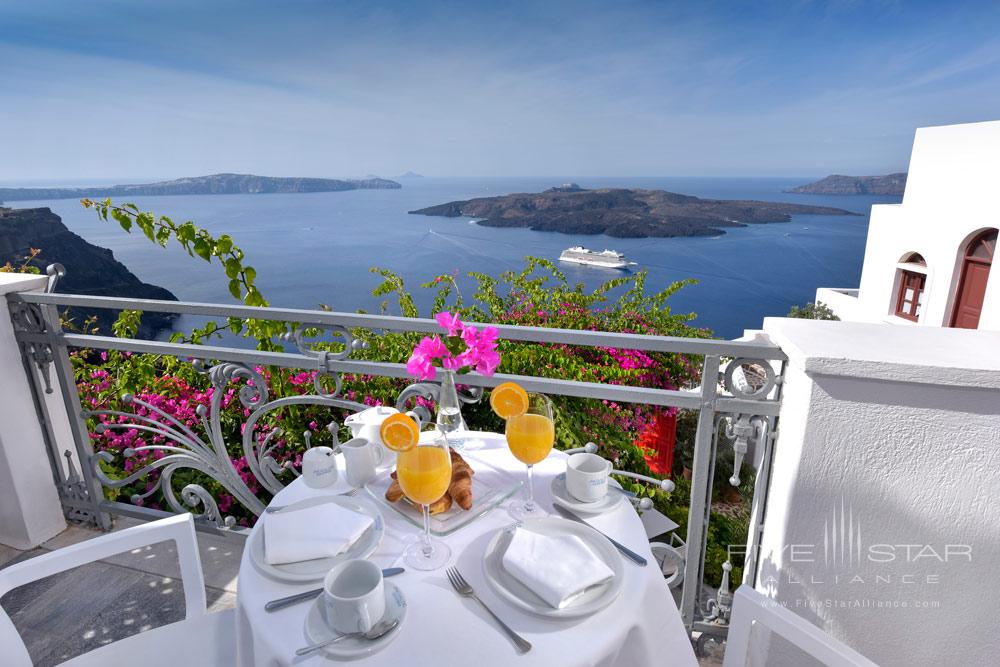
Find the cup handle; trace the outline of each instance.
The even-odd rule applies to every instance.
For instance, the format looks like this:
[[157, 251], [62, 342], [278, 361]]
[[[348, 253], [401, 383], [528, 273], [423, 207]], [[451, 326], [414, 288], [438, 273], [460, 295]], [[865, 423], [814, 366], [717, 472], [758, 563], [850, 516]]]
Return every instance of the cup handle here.
[[375, 465], [376, 468], [382, 465], [385, 460], [386, 456], [386, 447], [378, 444], [379, 443], [370, 442], [374, 449], [376, 453], [375, 458], [376, 458]]

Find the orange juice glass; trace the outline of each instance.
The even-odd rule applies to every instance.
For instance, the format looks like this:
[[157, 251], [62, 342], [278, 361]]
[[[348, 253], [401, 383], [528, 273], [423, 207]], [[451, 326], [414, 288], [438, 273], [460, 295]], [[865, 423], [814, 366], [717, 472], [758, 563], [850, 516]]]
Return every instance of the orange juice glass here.
[[507, 419], [505, 432], [509, 448], [514, 457], [527, 465], [527, 500], [512, 502], [508, 509], [509, 513], [517, 520], [541, 516], [545, 514], [535, 502], [533, 496], [532, 469], [534, 465], [544, 460], [552, 450], [555, 440], [552, 402], [542, 394], [528, 393], [528, 410], [523, 414]]
[[437, 429], [421, 434], [420, 441], [416, 446], [397, 454], [396, 473], [402, 491], [411, 501], [422, 506], [424, 530], [421, 539], [414, 542], [404, 551], [404, 561], [407, 566], [419, 570], [435, 570], [445, 565], [451, 557], [451, 550], [446, 544], [431, 537], [429, 506], [443, 496], [451, 483], [452, 469], [451, 457], [448, 442], [444, 433]]
[[542, 414], [529, 413], [508, 419], [506, 426], [506, 437], [511, 453], [520, 461], [528, 465], [537, 464], [546, 458], [553, 448], [554, 440], [554, 425], [552, 419]]

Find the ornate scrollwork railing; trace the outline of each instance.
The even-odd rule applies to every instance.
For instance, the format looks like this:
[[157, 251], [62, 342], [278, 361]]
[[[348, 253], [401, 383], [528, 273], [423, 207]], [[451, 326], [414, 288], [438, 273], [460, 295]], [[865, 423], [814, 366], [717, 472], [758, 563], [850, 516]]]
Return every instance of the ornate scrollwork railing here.
[[[171, 444], [153, 444], [127, 448], [122, 452], [125, 457], [135, 457], [146, 452], [163, 452], [167, 455], [147, 463], [124, 478], [114, 479], [105, 473], [100, 464], [113, 462], [114, 455], [107, 451], [96, 452], [90, 457], [94, 474], [103, 486], [114, 489], [124, 488], [148, 476], [154, 471], [160, 471], [157, 480], [146, 490], [131, 497], [132, 504], [140, 503], [160, 491], [171, 509], [176, 512], [199, 507], [204, 511], [196, 516], [224, 528], [235, 527], [236, 519], [221, 512], [217, 501], [202, 484], [191, 483], [181, 488], [179, 500], [172, 484], [174, 473], [184, 469], [198, 471], [221, 485], [236, 501], [258, 517], [266, 506], [238, 473], [233, 464], [222, 425], [226, 388], [231, 384], [242, 381], [237, 393], [240, 403], [251, 412], [243, 421], [242, 452], [251, 474], [267, 492], [275, 494], [287, 485], [279, 477], [294, 470], [289, 461], [280, 464], [274, 454], [277, 439], [283, 435], [281, 428], [271, 428], [262, 434], [257, 427], [268, 414], [291, 406], [308, 405], [358, 412], [369, 406], [339, 397], [341, 382], [340, 373], [327, 373], [336, 379], [336, 392], [326, 392], [317, 385], [317, 393], [270, 399], [267, 380], [261, 372], [244, 364], [226, 362], [207, 367], [196, 359], [194, 367], [209, 377], [213, 392], [208, 406], [199, 405], [195, 411], [201, 423], [202, 436], [168, 412], [127, 393], [121, 400], [137, 410], [91, 410], [84, 413], [85, 417], [112, 417], [117, 421], [100, 423], [95, 427], [98, 435], [110, 430], [137, 430], [161, 437]], [[406, 397], [420, 395], [433, 401], [436, 397], [440, 386], [430, 383], [406, 387], [400, 395], [400, 403], [406, 403]], [[336, 442], [338, 424], [332, 421], [327, 427]], [[477, 400], [482, 390], [465, 395], [466, 402]], [[311, 444], [312, 433], [304, 434], [307, 446]], [[340, 353], [330, 353], [343, 360], [347, 355]], [[139, 414], [139, 408], [148, 415]]]
[[[342, 395], [343, 374], [406, 378], [404, 365], [356, 357], [376, 332], [390, 331], [423, 334], [439, 331], [436, 321], [395, 316], [159, 301], [44, 293], [25, 293], [6, 296], [26, 369], [30, 369], [34, 392], [66, 513], [110, 528], [109, 513], [154, 518], [163, 512], [106, 499], [104, 488], [122, 489], [153, 476], [133, 500], [142, 501], [159, 492], [173, 512], [196, 510], [204, 520], [220, 527], [233, 527], [236, 521], [210, 492], [216, 482], [234, 501], [258, 516], [265, 507], [259, 492], [278, 493], [296, 474], [290, 455], [278, 445], [290, 435], [277, 428], [277, 411], [305, 405], [355, 413], [368, 407]], [[685, 624], [691, 629], [720, 633], [725, 627], [713, 622], [723, 615], [724, 597], [716, 597], [716, 618], [700, 604], [715, 459], [725, 440], [733, 447], [735, 466], [729, 483], [739, 484], [746, 461], [758, 465], [754, 498], [765, 492], [779, 409], [784, 352], [768, 341], [726, 341], [498, 325], [500, 337], [510, 341], [665, 352], [702, 359], [701, 386], [695, 390], [671, 390], [525, 375], [484, 377], [473, 374], [463, 377], [459, 400], [467, 404], [481, 399], [484, 388], [511, 379], [534, 391], [563, 396], [692, 410], [699, 414], [694, 438], [681, 609]], [[211, 397], [187, 422], [141, 397], [125, 396], [120, 410], [82, 410], [70, 358], [72, 349], [110, 350], [193, 359], [212, 387]], [[62, 331], [57, 310], [62, 308], [132, 310], [213, 317], [274, 320], [292, 325], [287, 352], [259, 352], [240, 348], [120, 338]], [[101, 466], [116, 455], [110, 451], [95, 452], [85, 418], [103, 416], [95, 430], [136, 429], [144, 440], [124, 439], [135, 446], [122, 451], [138, 467], [122, 479], [112, 479]], [[264, 368], [300, 369], [312, 373], [312, 393], [274, 398]], [[414, 410], [429, 422], [429, 402], [438, 402], [440, 385], [424, 382], [409, 385], [397, 397], [397, 409]], [[52, 427], [45, 401], [58, 388], [65, 410], [55, 421], [69, 421], [78, 468], [71, 459], [62, 465], [65, 436]], [[243, 410], [241, 435], [235, 436], [229, 420], [223, 424], [224, 407], [237, 399]], [[192, 471], [199, 478], [177, 490], [183, 471]], [[307, 448], [319, 432], [315, 424], [303, 435]], [[335, 437], [341, 426], [332, 417], [327, 427]], [[238, 468], [231, 457], [241, 453], [247, 468]], [[53, 283], [61, 272], [54, 266], [49, 273]], [[334, 339], [334, 349], [319, 340]]]

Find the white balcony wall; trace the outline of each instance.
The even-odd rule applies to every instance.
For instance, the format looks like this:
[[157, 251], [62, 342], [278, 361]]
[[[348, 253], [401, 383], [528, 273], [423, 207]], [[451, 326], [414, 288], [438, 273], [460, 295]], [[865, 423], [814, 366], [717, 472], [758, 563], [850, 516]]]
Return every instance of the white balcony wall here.
[[[995, 665], [1000, 655], [1000, 635], [996, 631], [1000, 599], [994, 594], [1000, 548], [1000, 332], [768, 318], [763, 330], [789, 357], [760, 553], [761, 566], [755, 587], [880, 665]], [[802, 657], [776, 642], [764, 648], [759, 665], [803, 665]]]
[[6, 295], [13, 292], [41, 291], [47, 283], [47, 276], [0, 273], [0, 544], [24, 550], [32, 548], [53, 537], [66, 528], [41, 427], [33, 399], [29, 379], [24, 370], [19, 347], [15, 339]]
[[[949, 326], [957, 287], [961, 259], [968, 240], [982, 230], [1000, 227], [1000, 195], [996, 179], [1000, 169], [1000, 121], [920, 128], [916, 132], [903, 202], [897, 205], [876, 205], [872, 207], [859, 295], [856, 306], [842, 312], [834, 308], [842, 319], [910, 325], [915, 323], [894, 315], [898, 283], [898, 262], [906, 253], [917, 252], [926, 259], [927, 269], [923, 311], [917, 325]], [[988, 283], [979, 329], [1000, 331], [1000, 262], [997, 258]]]

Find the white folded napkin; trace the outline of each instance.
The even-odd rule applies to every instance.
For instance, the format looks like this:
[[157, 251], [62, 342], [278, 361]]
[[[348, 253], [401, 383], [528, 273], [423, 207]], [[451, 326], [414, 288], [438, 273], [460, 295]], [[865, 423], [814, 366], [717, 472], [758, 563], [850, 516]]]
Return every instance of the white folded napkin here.
[[343, 552], [356, 542], [373, 523], [372, 518], [331, 502], [304, 508], [264, 515], [264, 543], [265, 559], [269, 565], [275, 565], [335, 556]]
[[520, 527], [516, 531], [502, 559], [503, 566], [509, 573], [539, 596], [552, 607], [559, 609], [566, 607], [589, 588], [607, 581], [613, 577], [614, 573], [605, 562], [595, 555], [583, 540], [574, 535], [548, 536]]

